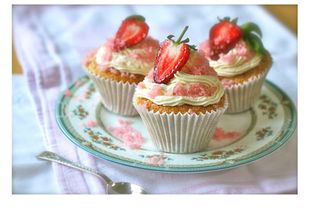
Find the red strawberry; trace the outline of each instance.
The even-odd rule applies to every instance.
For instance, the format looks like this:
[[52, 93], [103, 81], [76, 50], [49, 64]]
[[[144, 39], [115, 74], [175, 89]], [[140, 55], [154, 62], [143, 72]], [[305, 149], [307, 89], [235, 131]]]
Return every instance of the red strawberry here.
[[123, 21], [116, 34], [116, 36], [114, 42], [114, 48], [115, 50], [119, 50], [136, 45], [146, 38], [147, 34], [148, 36], [149, 27], [146, 23], [144, 17], [139, 15], [135, 15], [127, 17], [124, 21]]
[[210, 57], [215, 60], [219, 58], [219, 54], [222, 53], [226, 53], [235, 46], [235, 45], [242, 37], [242, 32], [240, 27], [236, 24], [236, 20], [230, 21], [229, 18], [225, 18], [211, 28], [209, 38], [211, 46], [211, 53]]
[[180, 71], [185, 64], [188, 60], [190, 52], [190, 48], [195, 49], [194, 46], [190, 46], [186, 43], [190, 41], [188, 38], [182, 41], [181, 40], [184, 34], [188, 28], [188, 26], [186, 26], [177, 41], [172, 40], [173, 35], [168, 36], [168, 39], [164, 41], [161, 45], [156, 59], [154, 71], [154, 81], [157, 83], [168, 83], [177, 71]]
[[230, 17], [225, 17], [224, 19], [220, 20], [220, 22], [214, 25], [210, 30], [209, 38], [211, 49], [210, 57], [215, 60], [219, 58], [219, 53], [226, 53], [235, 46], [237, 42], [241, 39], [245, 41], [252, 50], [259, 54], [265, 53], [265, 49], [261, 40], [262, 36], [262, 32], [257, 24], [250, 22], [243, 24], [240, 26], [237, 25], [237, 18], [230, 21]]

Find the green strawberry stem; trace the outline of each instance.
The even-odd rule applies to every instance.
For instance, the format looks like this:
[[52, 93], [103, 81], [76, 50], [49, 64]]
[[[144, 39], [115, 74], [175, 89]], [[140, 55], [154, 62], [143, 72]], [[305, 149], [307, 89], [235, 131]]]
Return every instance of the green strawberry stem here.
[[145, 21], [145, 18], [141, 15], [133, 15], [129, 16], [125, 19], [134, 19], [140, 21]]
[[178, 38], [178, 40], [174, 43], [180, 44], [180, 42], [186, 32], [188, 28], [188, 26], [185, 26], [185, 27], [182, 32]]
[[[170, 35], [166, 37], [174, 43], [174, 44], [178, 45], [182, 43], [187, 43], [190, 41], [189, 38], [187, 38], [183, 40], [182, 39], [184, 35], [188, 29], [189, 26], [185, 26], [185, 27], [180, 35], [177, 40], [178, 41], [173, 40], [174, 35]], [[195, 45], [190, 45], [188, 44], [189, 48], [195, 51], [197, 50]]]

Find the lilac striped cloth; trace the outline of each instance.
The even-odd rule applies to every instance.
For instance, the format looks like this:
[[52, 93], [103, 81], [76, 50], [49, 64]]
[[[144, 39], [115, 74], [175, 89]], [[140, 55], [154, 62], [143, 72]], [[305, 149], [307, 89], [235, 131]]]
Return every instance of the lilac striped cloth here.
[[[296, 136], [281, 149], [272, 155], [252, 164], [234, 169], [225, 171], [196, 174], [168, 174], [125, 167], [97, 159], [70, 143], [60, 131], [55, 121], [54, 110], [58, 95], [71, 83], [84, 74], [81, 68], [81, 61], [87, 52], [103, 43], [106, 38], [114, 34], [121, 20], [128, 15], [135, 13], [142, 14], [146, 17], [151, 29], [151, 36], [161, 40], [168, 34], [176, 31], [186, 25], [197, 28], [189, 37], [196, 45], [207, 37], [207, 31], [218, 16], [223, 17], [227, 15], [246, 21], [253, 20], [261, 26], [265, 35], [264, 40], [266, 46], [274, 56], [275, 65], [268, 77], [281, 87], [289, 91], [288, 95], [296, 101], [296, 38], [272, 17], [260, 7], [253, 6], [102, 6], [13, 6], [13, 28], [16, 51], [28, 83], [30, 94], [33, 100], [42, 132], [45, 146], [48, 150], [55, 152], [75, 161], [99, 170], [109, 175], [112, 180], [132, 182], [142, 186], [150, 193], [175, 193], [179, 194], [206, 193], [281, 193], [296, 192], [297, 184]], [[54, 173], [62, 194], [96, 194], [105, 192], [103, 183], [92, 176], [57, 164], [53, 164]], [[288, 78], [287, 82], [282, 81], [283, 76]], [[277, 30], [277, 34], [271, 32]], [[281, 71], [276, 71], [281, 67]], [[287, 49], [284, 53], [283, 48]]]

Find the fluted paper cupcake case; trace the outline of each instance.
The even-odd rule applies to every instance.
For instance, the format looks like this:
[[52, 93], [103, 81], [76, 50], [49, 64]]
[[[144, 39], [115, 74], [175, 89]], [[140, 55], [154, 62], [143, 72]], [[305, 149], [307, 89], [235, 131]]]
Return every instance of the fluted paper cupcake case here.
[[92, 80], [101, 96], [101, 99], [104, 105], [108, 110], [121, 115], [128, 116], [133, 116], [138, 114], [136, 110], [132, 104], [132, 100], [135, 90], [136, 85], [134, 84], [119, 82], [106, 78], [104, 78], [87, 71], [87, 73], [91, 80]]
[[227, 97], [229, 105], [227, 111], [226, 109], [226, 113], [237, 113], [245, 111], [249, 109], [259, 97], [261, 90], [263, 84], [268, 71], [268, 70], [263, 73], [259, 75], [255, 76], [251, 78], [247, 81], [243, 83], [234, 85], [230, 87], [225, 87], [225, 93]]
[[218, 109], [214, 111], [203, 114], [187, 113], [182, 114], [180, 113], [176, 114], [172, 113], [162, 113], [149, 111], [144, 107], [135, 103], [135, 97], [134, 100], [134, 105], [141, 117], [149, 133], [154, 144], [160, 151], [172, 153], [192, 153], [205, 150], [212, 139], [213, 134], [218, 121], [225, 111], [228, 105], [227, 100], [225, 102], [224, 107]]

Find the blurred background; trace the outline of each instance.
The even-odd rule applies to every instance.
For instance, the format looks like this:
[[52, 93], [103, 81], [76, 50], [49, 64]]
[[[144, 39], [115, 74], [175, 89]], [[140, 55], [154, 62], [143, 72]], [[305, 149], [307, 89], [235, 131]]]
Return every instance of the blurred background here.
[[[265, 9], [281, 22], [290, 30], [296, 35], [297, 35], [297, 5], [260, 5]], [[22, 69], [16, 56], [16, 54], [14, 48], [14, 44], [13, 42], [12, 61], [12, 73], [15, 74], [20, 74], [22, 73]]]

